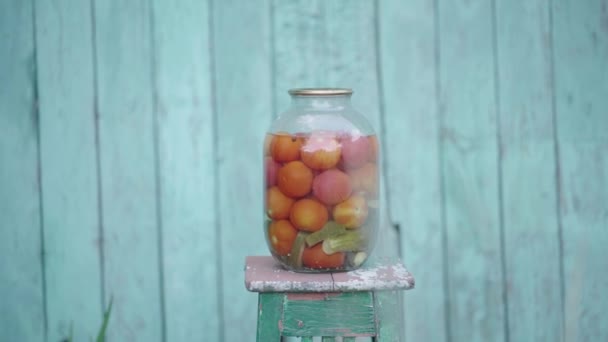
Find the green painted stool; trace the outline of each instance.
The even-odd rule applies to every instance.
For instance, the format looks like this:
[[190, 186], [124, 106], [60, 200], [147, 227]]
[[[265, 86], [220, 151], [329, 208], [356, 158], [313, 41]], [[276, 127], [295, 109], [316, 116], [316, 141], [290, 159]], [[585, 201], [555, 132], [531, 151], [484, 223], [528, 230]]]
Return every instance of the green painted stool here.
[[250, 256], [246, 258], [245, 280], [246, 288], [250, 291], [259, 293], [257, 336], [257, 342], [279, 342], [282, 336], [302, 337], [302, 341], [312, 341], [312, 336], [322, 336], [324, 341], [335, 341], [335, 337], [342, 336], [344, 341], [355, 341], [356, 337], [372, 337], [379, 342], [400, 341], [400, 323], [402, 322], [401, 301], [402, 290], [414, 288], [414, 278], [400, 262], [395, 262], [366, 267], [355, 271], [317, 274], [297, 273], [285, 270], [269, 256]]

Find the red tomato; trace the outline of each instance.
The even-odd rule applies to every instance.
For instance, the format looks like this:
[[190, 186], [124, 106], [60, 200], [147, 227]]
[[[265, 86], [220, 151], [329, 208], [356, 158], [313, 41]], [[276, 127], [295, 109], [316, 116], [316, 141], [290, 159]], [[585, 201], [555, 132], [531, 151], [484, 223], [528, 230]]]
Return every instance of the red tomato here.
[[370, 154], [371, 147], [370, 142], [367, 137], [361, 136], [355, 137], [347, 137], [342, 139], [342, 162], [346, 168], [356, 168], [360, 166], [365, 163], [368, 159]]
[[304, 266], [311, 268], [319, 269], [330, 268], [337, 268], [341, 267], [344, 263], [345, 259], [345, 253], [339, 252], [329, 255], [325, 253], [322, 249], [322, 243], [321, 243], [309, 248], [305, 248], [302, 255], [302, 262]]

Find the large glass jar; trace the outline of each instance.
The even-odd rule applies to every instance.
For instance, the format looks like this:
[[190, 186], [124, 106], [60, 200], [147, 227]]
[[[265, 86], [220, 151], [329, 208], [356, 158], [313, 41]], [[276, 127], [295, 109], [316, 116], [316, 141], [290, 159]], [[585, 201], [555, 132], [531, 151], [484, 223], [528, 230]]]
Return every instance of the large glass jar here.
[[271, 254], [287, 269], [302, 272], [346, 271], [358, 268], [366, 261], [373, 247], [379, 224], [378, 140], [371, 125], [351, 104], [352, 90], [332, 88], [291, 89], [292, 105], [272, 123], [264, 143], [265, 235]]

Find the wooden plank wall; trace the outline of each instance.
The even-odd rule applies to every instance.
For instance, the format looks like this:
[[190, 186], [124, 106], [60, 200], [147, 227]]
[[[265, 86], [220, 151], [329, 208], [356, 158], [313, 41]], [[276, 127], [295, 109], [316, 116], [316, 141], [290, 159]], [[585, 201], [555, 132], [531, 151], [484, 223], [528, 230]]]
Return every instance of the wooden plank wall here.
[[211, 162], [215, 165], [217, 193], [215, 202], [219, 205], [217, 226], [206, 228], [218, 230], [218, 259], [213, 258], [207, 262], [217, 262], [218, 293], [221, 297], [219, 310], [216, 314], [220, 315], [219, 341], [237, 341], [245, 337], [254, 338], [256, 318], [251, 316], [252, 309], [256, 313], [257, 296], [243, 292], [244, 256], [265, 253], [266, 247], [263, 233], [261, 209], [263, 196], [262, 173], [262, 143], [266, 130], [272, 119], [272, 75], [270, 31], [271, 32], [270, 2], [218, 1], [212, 3], [213, 61], [212, 66], [215, 102], [215, 155]]
[[608, 328], [605, 323], [608, 299], [599, 293], [608, 285], [608, 276], [590, 276], [608, 269], [608, 260], [604, 247], [608, 241], [608, 163], [608, 103], [606, 96], [608, 89], [608, 1], [588, 1], [585, 7], [574, 1], [553, 2], [551, 10], [553, 27], [552, 42], [553, 46], [554, 100], [555, 129], [557, 153], [557, 172], [560, 194], [560, 224], [562, 233], [564, 310], [565, 320], [565, 336], [567, 340], [589, 341], [607, 338]]
[[3, 335], [19, 340], [43, 341], [48, 324], [43, 254], [44, 248], [41, 201], [41, 190], [39, 166], [39, 119], [36, 103], [37, 99], [36, 80], [36, 57], [33, 6], [29, 1], [14, 0], [0, 2], [0, 34], [3, 46], [0, 61], [0, 79], [5, 80], [0, 92], [0, 200], [0, 216], [5, 218], [0, 226], [0, 311], [1, 318], [0, 329]]
[[47, 335], [48, 341], [60, 341], [73, 326], [74, 338], [83, 339], [87, 337], [84, 332], [94, 331], [99, 325], [99, 316], [103, 306], [103, 275], [100, 266], [102, 261], [100, 231], [100, 208], [98, 204], [98, 172], [95, 117], [96, 113], [95, 64], [93, 45], [92, 8], [88, 2], [57, 1], [36, 3], [35, 16], [40, 154], [39, 167], [41, 179], [41, 202], [44, 243], [44, 258], [46, 282], [46, 311], [48, 326]]
[[[501, 167], [503, 266], [505, 277], [507, 314], [505, 327], [510, 341], [541, 340], [559, 341], [562, 334], [563, 310], [561, 281], [560, 236], [559, 218], [557, 205], [558, 191], [556, 175], [556, 157], [552, 103], [552, 82], [549, 2], [517, 2], [511, 5], [497, 1], [495, 9], [495, 56], [497, 113], [499, 126], [499, 152], [501, 156]], [[542, 263], [529, 262], [543, 259]]]
[[285, 90], [291, 87], [346, 86], [355, 88], [354, 101], [382, 136], [385, 196], [392, 226], [386, 226], [387, 253], [400, 253], [417, 280], [417, 289], [404, 295], [405, 321], [401, 323], [407, 341], [608, 341], [608, 302], [602, 291], [608, 287], [608, 111], [608, 8], [607, 0], [457, 1], [435, 0], [337, 1], [188, 1], [146, 0], [128, 1], [0, 0], [0, 318], [0, 340], [57, 342], [73, 333], [75, 341], [89, 340], [98, 330], [104, 306], [115, 300], [108, 336], [110, 341], [249, 341], [255, 336], [256, 296], [244, 290], [242, 266], [246, 255], [267, 254], [262, 231], [261, 142], [269, 123], [290, 102]]

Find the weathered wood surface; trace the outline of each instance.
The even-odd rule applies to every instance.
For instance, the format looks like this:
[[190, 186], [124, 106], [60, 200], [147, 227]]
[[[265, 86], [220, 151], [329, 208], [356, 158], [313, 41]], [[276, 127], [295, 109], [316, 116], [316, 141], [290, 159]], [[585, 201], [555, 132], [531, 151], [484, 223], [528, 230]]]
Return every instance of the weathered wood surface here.
[[383, 323], [395, 321], [390, 319], [392, 311], [390, 306], [399, 306], [400, 301], [398, 295], [391, 291], [383, 291], [385, 303], [378, 302], [373, 292], [323, 293], [280, 293], [268, 292], [259, 294], [257, 341], [278, 341], [279, 339], [292, 341], [296, 337], [300, 341], [312, 341], [316, 339], [333, 341], [339, 336], [343, 337], [346, 342], [361, 338], [377, 336], [379, 331], [384, 331], [384, 338], [378, 341], [397, 341], [397, 333], [389, 333], [396, 327]]
[[279, 341], [281, 338], [281, 332], [279, 323], [281, 320], [283, 313], [283, 297], [272, 293], [261, 293], [259, 296], [256, 337], [258, 342], [271, 341]]
[[562, 302], [559, 218], [557, 214], [556, 160], [552, 103], [552, 78], [550, 40], [549, 1], [519, 1], [496, 2], [495, 15], [496, 35], [495, 54], [497, 110], [499, 133], [499, 162], [501, 166], [501, 206], [505, 295], [507, 314], [506, 331], [509, 341], [560, 341], [562, 334], [563, 315]]
[[255, 334], [256, 298], [242, 287], [244, 256], [268, 254], [262, 234], [261, 141], [272, 118], [289, 103], [285, 88], [304, 86], [347, 86], [355, 88], [354, 101], [383, 136], [389, 219], [400, 226], [399, 238], [391, 229], [383, 237], [394, 244], [376, 251], [392, 254], [399, 240], [403, 259], [417, 277], [417, 290], [404, 296], [406, 341], [540, 340], [608, 341], [606, 300], [601, 292], [608, 284], [606, 257], [608, 116], [608, 4], [604, 0], [430, 1], [198, 1], [6, 1], [0, 2], [0, 209], [0, 339], [19, 341], [54, 341], [66, 336], [72, 321], [77, 340], [91, 338], [102, 319], [101, 304], [114, 295], [115, 310], [110, 323], [110, 338], [180, 341], [186, 336], [232, 342]]
[[[201, 20], [208, 23], [211, 16], [210, 1], [190, 1], [170, 2], [162, 0], [152, 1], [155, 57], [155, 115], [158, 173], [158, 192], [159, 216], [161, 227], [161, 243], [166, 335], [166, 341], [194, 341], [199, 340], [220, 341], [221, 318], [218, 314], [221, 290], [215, 280], [218, 274], [218, 265], [216, 257], [221, 251], [217, 243], [218, 236], [215, 198], [217, 189], [214, 164], [205, 161], [214, 159], [214, 113], [213, 108], [211, 38], [209, 25], [201, 25]], [[192, 32], [197, 32], [198, 39], [192, 39]], [[206, 317], [197, 324], [190, 324], [202, 317]]]
[[396, 320], [395, 317], [403, 317], [401, 310], [402, 291], [382, 291], [373, 293], [376, 316], [377, 332], [377, 341], [386, 342], [402, 342], [403, 338], [400, 320]]
[[301, 273], [285, 270], [270, 256], [250, 256], [246, 258], [245, 269], [245, 285], [248, 290], [254, 292], [326, 292], [337, 291], [348, 292], [357, 291], [406, 290], [414, 287], [414, 278], [400, 262], [390, 264], [365, 266], [358, 270], [346, 272], [318, 273]]
[[282, 315], [280, 325], [283, 336], [374, 336], [376, 332], [376, 319], [373, 296], [371, 292], [351, 292], [349, 293], [333, 293], [299, 294], [296, 298], [296, 294], [275, 295], [284, 297]]
[[440, 141], [442, 180], [442, 203], [446, 262], [444, 264], [447, 297], [446, 306], [447, 311], [446, 324], [448, 340], [463, 341], [506, 341], [505, 330], [504, 274], [502, 269], [500, 205], [501, 201], [499, 153], [495, 71], [493, 47], [493, 25], [492, 2], [481, 0], [467, 1], [439, 1], [437, 20], [440, 31], [438, 42], [438, 76]]
[[384, 135], [385, 179], [390, 217], [400, 228], [400, 246], [403, 259], [415, 272], [416, 280], [421, 284], [414, 295], [403, 296], [405, 321], [403, 325], [408, 341], [446, 341], [447, 332], [445, 328], [425, 329], [431, 317], [442, 326], [445, 322], [447, 297], [445, 286], [444, 228], [442, 224], [441, 185], [439, 138], [439, 125], [437, 77], [437, 49], [436, 0], [387, 0], [378, 2], [378, 26], [382, 100], [384, 107]]
[[0, 315], [0, 336], [4, 339], [19, 341], [44, 341], [47, 324], [45, 290], [43, 248], [43, 228], [41, 224], [41, 216], [42, 210], [40, 202], [38, 124], [39, 120], [36, 93], [36, 59], [33, 26], [33, 1], [12, 0], [0, 2], [0, 38], [2, 47], [0, 51], [0, 114]]
[[403, 341], [400, 331], [400, 322], [394, 318], [400, 312], [399, 308], [401, 304], [401, 291], [361, 292], [282, 293], [270, 292], [259, 293], [258, 319], [258, 330], [257, 341], [263, 341], [278, 340], [278, 336], [282, 336], [286, 339], [301, 337], [303, 341], [309, 341], [316, 337], [322, 340], [334, 340], [336, 336], [341, 336], [347, 341], [353, 341], [357, 338], [374, 337], [378, 341]]
[[114, 0], [110, 1], [96, 1], [94, 6], [95, 24], [98, 128], [99, 142], [100, 202], [103, 235], [102, 239], [105, 301], [113, 298], [112, 324], [109, 325], [108, 340], [143, 341], [162, 341], [165, 337], [164, 297], [160, 264], [160, 223], [158, 219], [159, 202], [158, 191], [157, 147], [155, 142], [154, 67], [150, 3], [143, 0], [125, 2]]
[[101, 263], [103, 258], [98, 185], [96, 122], [95, 59], [93, 47], [92, 3], [67, 1], [35, 1], [35, 24], [37, 41], [36, 62], [38, 89], [40, 144], [41, 202], [43, 208], [42, 217], [44, 229], [47, 316], [48, 324], [47, 337], [49, 341], [61, 341], [72, 333], [74, 340], [88, 340], [97, 333], [104, 304]]
[[608, 243], [608, 102], [606, 95], [608, 91], [608, 1], [586, 1], [584, 6], [577, 1], [552, 1], [554, 70], [555, 124], [558, 159], [557, 172], [559, 184], [559, 209], [561, 230], [563, 273], [564, 341], [595, 341], [608, 339], [608, 297], [604, 294], [608, 284], [608, 256], [606, 250]]
[[[271, 81], [271, 66], [269, 1], [213, 1], [212, 24], [213, 55], [212, 76], [214, 91], [214, 157], [201, 160], [214, 166], [216, 190], [214, 201], [218, 217], [217, 226], [200, 229], [216, 229], [218, 236], [216, 243], [220, 252], [213, 258], [202, 262], [218, 264], [216, 277], [206, 281], [218, 281], [220, 304], [217, 314], [220, 318], [220, 341], [239, 341], [245, 336], [254, 336], [256, 327], [252, 315], [256, 310], [256, 296], [244, 296], [242, 282], [244, 256], [261, 254], [266, 251], [263, 229], [262, 141], [272, 118]], [[236, 329], [234, 322], [239, 322]]]

